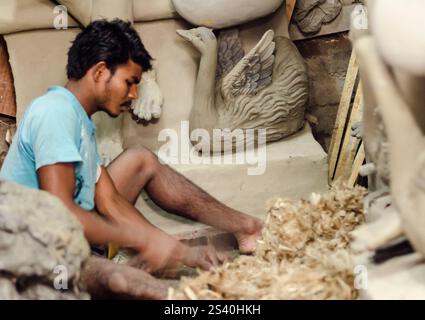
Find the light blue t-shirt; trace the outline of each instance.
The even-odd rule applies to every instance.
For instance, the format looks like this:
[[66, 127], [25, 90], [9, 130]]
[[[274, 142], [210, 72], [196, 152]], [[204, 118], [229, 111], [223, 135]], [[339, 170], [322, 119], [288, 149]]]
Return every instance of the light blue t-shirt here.
[[36, 171], [43, 166], [59, 163], [75, 163], [75, 175], [76, 181], [74, 197], [74, 202], [84, 209], [91, 211], [94, 207], [94, 195], [98, 169], [101, 163], [98, 153], [95, 135], [95, 126], [75, 96], [66, 88], [58, 86], [48, 87], [47, 93], [33, 100], [27, 109], [19, 125], [11, 146], [0, 172], [0, 179], [14, 182], [32, 188], [38, 189], [39, 185]]

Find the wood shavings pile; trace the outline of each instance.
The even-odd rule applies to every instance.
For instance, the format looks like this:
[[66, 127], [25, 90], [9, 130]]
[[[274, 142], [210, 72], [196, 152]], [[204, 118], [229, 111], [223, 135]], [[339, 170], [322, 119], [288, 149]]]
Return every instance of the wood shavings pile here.
[[348, 188], [339, 183], [324, 195], [312, 194], [309, 201], [303, 200], [295, 202], [287, 199], [277, 199], [269, 203], [269, 208], [262, 237], [258, 242], [257, 249], [253, 256], [240, 256], [233, 261], [208, 272], [200, 271], [199, 277], [193, 278], [183, 277], [178, 290], [169, 289], [168, 299], [249, 299], [253, 300], [264, 299], [354, 299], [358, 296], [354, 286], [353, 266], [348, 248], [350, 240], [349, 234], [355, 227], [364, 222], [362, 199], [366, 190], [360, 187]]

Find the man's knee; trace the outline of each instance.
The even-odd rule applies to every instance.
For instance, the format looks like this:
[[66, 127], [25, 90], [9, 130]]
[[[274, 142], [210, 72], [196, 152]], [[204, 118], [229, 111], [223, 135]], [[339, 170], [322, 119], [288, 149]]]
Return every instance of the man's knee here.
[[146, 148], [141, 146], [137, 146], [139, 147], [134, 147], [128, 150], [128, 152], [131, 152], [135, 160], [137, 160], [138, 171], [145, 175], [154, 175], [157, 171], [161, 165], [158, 160], [157, 156], [153, 152]]

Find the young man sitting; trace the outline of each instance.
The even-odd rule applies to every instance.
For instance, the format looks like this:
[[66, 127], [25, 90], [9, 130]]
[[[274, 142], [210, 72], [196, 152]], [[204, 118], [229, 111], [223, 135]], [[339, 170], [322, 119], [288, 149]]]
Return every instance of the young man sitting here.
[[[151, 272], [181, 264], [207, 269], [223, 261], [222, 256], [210, 248], [190, 248], [150, 224], [133, 205], [143, 188], [155, 203], [166, 210], [233, 233], [237, 239], [241, 253], [253, 252], [262, 227], [261, 221], [225, 206], [166, 165], [162, 165], [151, 151], [141, 147], [126, 150], [106, 167], [102, 166], [97, 150], [94, 125], [90, 117], [100, 110], [116, 118], [130, 106], [131, 101], [137, 98], [137, 89], [142, 73], [151, 70], [151, 57], [144, 47], [137, 33], [129, 23], [118, 20], [111, 21], [99, 20], [89, 25], [77, 36], [68, 53], [67, 75], [69, 80], [64, 87], [58, 86], [50, 87], [44, 95], [33, 100], [24, 115], [0, 173], [0, 178], [30, 187], [45, 190], [60, 198], [75, 215], [83, 225], [85, 236], [91, 245], [107, 245], [111, 243], [136, 250], [145, 271]], [[164, 287], [150, 282], [154, 279], [142, 271], [129, 266], [115, 265], [105, 259], [94, 259], [88, 265], [87, 275], [83, 276], [91, 293], [95, 296], [106, 290], [131, 297], [163, 298]], [[162, 290], [150, 290], [156, 287]]]

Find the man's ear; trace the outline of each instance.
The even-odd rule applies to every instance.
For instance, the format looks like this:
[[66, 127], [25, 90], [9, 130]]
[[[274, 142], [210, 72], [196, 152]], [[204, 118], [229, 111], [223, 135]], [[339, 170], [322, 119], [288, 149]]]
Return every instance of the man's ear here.
[[95, 82], [99, 82], [101, 78], [108, 74], [108, 77], [110, 72], [109, 69], [107, 67], [105, 62], [104, 61], [100, 61], [102, 62], [99, 62], [92, 67], [92, 73], [93, 79]]

